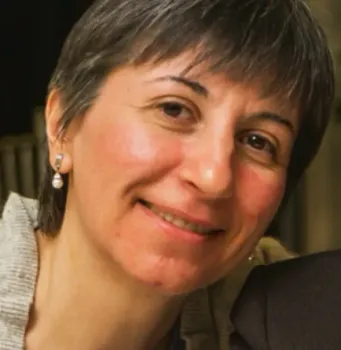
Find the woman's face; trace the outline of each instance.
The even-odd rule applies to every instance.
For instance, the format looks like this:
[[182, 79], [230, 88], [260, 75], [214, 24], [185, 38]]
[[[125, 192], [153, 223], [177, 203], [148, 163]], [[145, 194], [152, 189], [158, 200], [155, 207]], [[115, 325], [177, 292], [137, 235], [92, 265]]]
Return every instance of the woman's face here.
[[190, 62], [190, 57], [184, 55], [173, 60], [154, 66], [126, 67], [113, 72], [104, 84], [94, 105], [82, 120], [68, 147], [68, 152], [72, 162], [66, 220], [76, 227], [101, 254], [123, 269], [126, 273], [145, 284], [154, 286], [169, 294], [185, 293], [214, 282], [225, 274], [249, 254], [278, 208], [285, 188], [286, 172], [298, 122], [297, 113], [290, 103], [274, 98], [262, 98], [260, 88], [230, 82], [224, 75], [201, 73], [199, 68], [186, 75], [181, 74]]

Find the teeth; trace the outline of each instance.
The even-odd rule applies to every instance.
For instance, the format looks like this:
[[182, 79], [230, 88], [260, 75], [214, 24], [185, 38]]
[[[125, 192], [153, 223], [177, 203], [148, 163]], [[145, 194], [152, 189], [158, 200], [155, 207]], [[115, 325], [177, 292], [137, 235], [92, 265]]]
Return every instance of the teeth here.
[[162, 212], [161, 212], [155, 207], [151, 204], [147, 203], [144, 203], [148, 208], [160, 217], [166, 221], [167, 221], [180, 228], [197, 233], [202, 234], [209, 234], [212, 230], [206, 228], [198, 224], [193, 223], [186, 220], [182, 218], [176, 216], [170, 213]]

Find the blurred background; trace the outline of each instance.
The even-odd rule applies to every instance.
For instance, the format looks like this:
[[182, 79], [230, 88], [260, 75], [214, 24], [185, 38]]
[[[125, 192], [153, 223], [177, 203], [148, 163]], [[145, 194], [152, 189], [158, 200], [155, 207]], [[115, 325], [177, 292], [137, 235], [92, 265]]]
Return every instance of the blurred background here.
[[[45, 155], [42, 145], [44, 138], [43, 114], [42, 109], [45, 99], [47, 83], [54, 68], [63, 42], [71, 27], [92, 2], [91, 0], [59, 0], [55, 1], [21, 0], [1, 0], [0, 5], [0, 199], [2, 204], [9, 192], [13, 190], [29, 197], [36, 197], [41, 174], [42, 165]], [[333, 117], [319, 155], [301, 181], [286, 207], [268, 234], [279, 238], [290, 248], [301, 253], [307, 253], [341, 247], [341, 181], [341, 98], [340, 86], [341, 78], [341, 0], [307, 0], [313, 11], [325, 28], [328, 34], [336, 65], [337, 93]]]

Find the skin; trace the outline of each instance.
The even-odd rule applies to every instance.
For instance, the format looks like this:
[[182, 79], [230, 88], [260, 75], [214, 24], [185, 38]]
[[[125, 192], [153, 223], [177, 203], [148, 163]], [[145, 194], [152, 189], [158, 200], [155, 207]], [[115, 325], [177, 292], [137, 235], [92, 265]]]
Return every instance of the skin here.
[[[198, 67], [184, 76], [183, 72], [193, 58], [189, 53], [161, 64], [121, 68], [111, 74], [103, 85], [94, 105], [83, 118], [73, 123], [62, 140], [58, 138], [58, 123], [62, 109], [58, 92], [52, 92], [47, 103], [46, 113], [51, 162], [53, 167], [56, 154], [64, 153], [61, 173], [69, 173], [70, 180], [65, 219], [57, 239], [48, 239], [38, 232], [41, 262], [32, 319], [27, 336], [28, 349], [123, 348], [128, 350], [163, 349], [167, 341], [166, 335], [173, 324], [188, 293], [222, 278], [251, 252], [278, 208], [284, 192], [287, 168], [298, 125], [298, 116], [294, 107], [287, 101], [261, 95], [261, 85], [248, 86], [229, 81], [223, 74], [207, 74], [205, 67]], [[159, 210], [204, 222], [221, 232], [202, 239], [196, 234], [174, 228], [141, 203], [141, 199], [155, 205]]]

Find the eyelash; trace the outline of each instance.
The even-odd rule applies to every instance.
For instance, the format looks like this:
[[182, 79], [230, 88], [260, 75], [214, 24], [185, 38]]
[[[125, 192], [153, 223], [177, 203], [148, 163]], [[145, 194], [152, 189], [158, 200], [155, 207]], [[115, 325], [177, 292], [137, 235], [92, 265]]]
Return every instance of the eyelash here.
[[[189, 114], [189, 118], [186, 118], [186, 120], [191, 119], [196, 119], [192, 110], [183, 104], [179, 102], [175, 101], [166, 101], [156, 105], [157, 109], [161, 110], [161, 111], [165, 117], [173, 119], [184, 119], [180, 117], [182, 113], [185, 112]], [[173, 116], [166, 112], [167, 107], [168, 108], [174, 108], [174, 107], [180, 110], [179, 116]]]
[[276, 160], [278, 155], [277, 146], [274, 142], [271, 141], [266, 137], [256, 132], [252, 131], [245, 131], [247, 132], [243, 132], [238, 138], [238, 141], [241, 142], [246, 139], [246, 141], [250, 141], [250, 138], [256, 138], [255, 142], [259, 142], [263, 143], [264, 148], [260, 148], [254, 147], [248, 144], [246, 145], [251, 147], [255, 152], [266, 152], [271, 155], [272, 160]]

